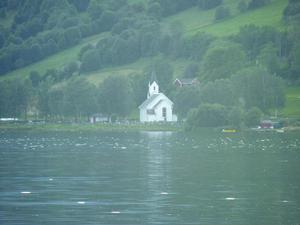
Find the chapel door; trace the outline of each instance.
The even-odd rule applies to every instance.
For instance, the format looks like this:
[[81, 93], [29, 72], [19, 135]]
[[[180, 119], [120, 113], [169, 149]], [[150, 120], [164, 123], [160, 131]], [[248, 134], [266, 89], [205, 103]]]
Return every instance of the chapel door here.
[[162, 116], [164, 120], [165, 122], [167, 118], [167, 112], [166, 107], [163, 107], [162, 110]]

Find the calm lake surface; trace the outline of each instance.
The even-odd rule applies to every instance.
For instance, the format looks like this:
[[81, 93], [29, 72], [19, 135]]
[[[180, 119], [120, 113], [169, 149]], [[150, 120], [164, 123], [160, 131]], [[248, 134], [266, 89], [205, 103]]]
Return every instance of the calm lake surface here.
[[270, 133], [204, 134], [190, 135], [183, 133], [161, 132], [142, 132], [50, 133], [2, 132], [0, 136], [0, 225], [7, 225], [66, 225], [112, 224], [121, 225], [160, 224], [179, 225], [190, 224], [263, 225], [300, 225], [300, 133]]

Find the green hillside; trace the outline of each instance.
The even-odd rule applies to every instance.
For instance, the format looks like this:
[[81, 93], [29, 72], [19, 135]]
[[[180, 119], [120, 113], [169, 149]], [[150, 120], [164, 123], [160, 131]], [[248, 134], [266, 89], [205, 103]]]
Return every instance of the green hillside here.
[[[214, 81], [222, 78], [230, 78], [240, 70], [260, 64], [271, 74], [275, 73], [287, 80], [297, 81], [298, 72], [297, 68], [292, 66], [298, 63], [297, 43], [296, 32], [288, 34], [290, 39], [286, 40], [293, 42], [291, 49], [284, 49], [283, 55], [279, 56], [278, 51], [282, 51], [282, 43], [278, 44], [278, 38], [282, 38], [286, 25], [283, 21], [283, 15], [286, 22], [288, 17], [283, 13], [289, 4], [289, 0], [272, 0], [265, 5], [253, 9], [248, 6], [245, 10], [238, 9], [239, 0], [223, 0], [222, 4], [209, 9], [202, 6], [186, 5], [176, 11], [168, 10], [168, 5], [163, 5], [162, 0], [160, 14], [152, 8], [156, 1], [128, 0], [130, 6], [123, 7], [121, 15], [111, 11], [104, 13], [107, 17], [119, 15], [118, 19], [105, 30], [92, 31], [93, 35], [85, 32], [85, 25], [92, 25], [87, 29], [93, 29], [97, 25], [93, 24], [93, 14], [100, 23], [99, 10], [93, 13], [86, 9], [78, 13], [68, 22], [77, 24], [75, 29], [83, 29], [77, 42], [65, 31], [74, 31], [74, 27], [65, 29], [61, 25], [56, 25], [58, 30], [42, 31], [36, 35], [24, 40], [18, 47], [22, 48], [23, 52], [13, 46], [7, 45], [8, 41], [19, 41], [12, 39], [7, 39], [3, 53], [8, 55], [18, 51], [15, 57], [5, 58], [14, 60], [10, 69], [19, 68], [0, 76], [0, 80], [27, 78], [32, 71], [36, 71], [42, 77], [48, 69], [54, 69], [59, 70], [50, 74], [56, 82], [65, 81], [75, 74], [79, 73], [91, 83], [100, 84], [106, 78], [116, 74], [125, 76], [138, 74], [142, 76], [129, 76], [135, 82], [142, 77], [146, 77], [145, 69], [151, 70], [159, 60], [170, 69], [161, 70], [160, 74], [170, 74], [165, 81], [171, 86], [174, 77], [187, 76], [187, 70], [196, 65], [197, 69], [192, 76], [199, 76], [201, 81]], [[45, 55], [43, 60], [36, 59], [34, 54], [24, 54], [24, 60], [23, 64], [17, 61], [18, 57], [23, 61], [23, 53], [37, 45], [44, 42], [38, 40], [46, 36], [53, 38], [56, 34], [59, 40], [55, 39], [57, 46], [55, 53]], [[286, 107], [281, 112], [282, 116], [293, 117], [298, 117], [300, 113], [299, 94], [299, 88], [289, 88], [286, 93]], [[0, 24], [8, 29], [15, 21], [18, 16], [26, 16], [26, 11], [20, 14], [20, 9], [13, 11], [8, 11], [8, 15], [0, 20]], [[67, 63], [78, 61], [76, 70], [72, 72], [61, 71]], [[216, 21], [216, 12], [221, 8], [225, 9], [230, 13]], [[18, 37], [25, 27], [20, 23], [19, 31], [12, 34]], [[132, 14], [126, 12], [127, 7], [136, 11]], [[64, 45], [58, 45], [62, 36], [65, 40]], [[70, 5], [62, 5], [67, 13]], [[252, 24], [248, 27], [239, 33], [241, 27]], [[10, 62], [2, 60], [2, 68], [7, 68], [3, 62]], [[66, 37], [74, 43], [69, 45]], [[26, 60], [33, 58], [33, 64]], [[265, 28], [264, 26], [272, 27], [277, 29]], [[244, 0], [249, 3], [254, 0]], [[89, 45], [83, 52], [83, 47]], [[104, 5], [109, 3], [114, 1], [107, 1]], [[289, 13], [293, 13], [293, 10], [289, 9]], [[53, 32], [48, 36], [47, 32]], [[29, 66], [21, 67], [28, 64]], [[290, 28], [287, 32], [291, 32]]]
[[29, 75], [31, 71], [36, 71], [40, 73], [41, 74], [45, 73], [48, 69], [59, 69], [65, 65], [66, 64], [72, 61], [76, 61], [78, 58], [78, 54], [83, 46], [89, 44], [96, 44], [99, 40], [107, 35], [107, 33], [100, 33], [102, 34], [95, 35], [87, 38], [83, 40], [80, 44], [68, 49], [64, 50], [45, 59], [30, 65], [13, 71], [1, 77], [0, 76], [0, 80], [3, 79], [13, 79], [21, 77], [23, 78], [28, 76]]
[[[177, 14], [164, 19], [161, 23], [163, 30], [167, 30], [173, 22], [179, 22], [183, 24], [185, 35], [193, 35], [199, 32], [205, 32], [213, 34], [213, 35], [222, 36], [230, 35], [239, 31], [239, 27], [247, 24], [264, 25], [268, 25], [276, 27], [282, 27], [282, 11], [287, 4], [288, 0], [275, 0], [266, 6], [255, 10], [248, 11], [242, 14], [238, 12], [236, 8], [237, 6], [238, 0], [225, 0], [223, 4], [231, 9], [231, 17], [221, 22], [215, 22], [214, 17], [215, 9], [204, 11], [196, 7], [189, 9]], [[32, 71], [36, 71], [42, 74], [48, 69], [59, 68], [69, 62], [77, 59], [81, 47], [89, 43], [93, 44], [105, 36], [107, 34], [100, 34], [84, 39], [79, 45], [60, 52], [36, 63], [8, 73], [0, 78], [0, 79], [15, 78], [20, 76], [25, 77]], [[122, 66], [118, 66], [90, 73], [90, 80], [97, 81], [102, 79], [102, 77], [110, 73], [116, 73], [114, 72], [123, 73], [123, 68], [130, 68], [130, 70], [125, 69], [124, 73], [127, 74], [130, 72], [137, 72], [141, 71], [141, 66], [151, 63], [151, 58], [142, 59], [142, 64], [138, 62], [128, 65]], [[174, 64], [175, 68], [181, 68], [180, 66], [176, 66], [176, 61]], [[182, 71], [174, 71], [177, 75]], [[135, 0], [134, 2], [139, 2]]]
[[243, 13], [238, 12], [237, 7], [237, 0], [225, 0], [224, 3], [229, 9], [230, 7], [231, 17], [223, 21], [219, 22], [215, 22], [214, 17], [215, 9], [205, 11], [198, 9], [200, 8], [195, 7], [178, 14], [170, 17], [166, 19], [163, 23], [164, 25], [168, 25], [173, 22], [178, 21], [182, 23], [184, 27], [185, 35], [193, 35], [199, 32], [207, 32], [219, 36], [225, 36], [236, 33], [238, 32], [240, 27], [248, 24], [252, 24], [260, 26], [268, 25], [269, 26], [273, 26], [279, 28], [283, 28], [282, 19], [282, 15], [284, 8], [288, 5], [288, 0], [275, 0], [268, 5], [264, 7], [251, 11], [247, 11]]

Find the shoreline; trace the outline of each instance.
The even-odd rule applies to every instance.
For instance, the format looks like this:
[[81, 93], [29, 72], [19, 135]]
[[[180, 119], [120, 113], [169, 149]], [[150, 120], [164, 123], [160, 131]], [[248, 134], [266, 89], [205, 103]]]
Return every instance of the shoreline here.
[[185, 130], [181, 124], [156, 123], [150, 124], [135, 123], [137, 124], [115, 124], [111, 123], [87, 124], [89, 123], [83, 124], [59, 124], [55, 123], [35, 124], [31, 124], [27, 123], [25, 124], [20, 124], [0, 123], [0, 131], [4, 132], [7, 131], [18, 131], [39, 132], [43, 132], [41, 131], [48, 132], [46, 131], [53, 132], [86, 132], [109, 131], [150, 131], [171, 131], [176, 132]]
[[[141, 123], [125, 124], [106, 123], [92, 124], [87, 123], [75, 124], [66, 124], [52, 123], [36, 124], [26, 123], [22, 124], [10, 123], [0, 123], [0, 132], [16, 131], [39, 132], [104, 132], [102, 131], [110, 132], [115, 131], [119, 132], [150, 131], [158, 131], [181, 132], [194, 133], [211, 131], [215, 132], [228, 133], [223, 131], [225, 127], [203, 127], [193, 131], [186, 131], [184, 128], [184, 124], [180, 123], [155, 123], [145, 124]], [[289, 126], [278, 129], [257, 129], [253, 128], [231, 129], [235, 131], [229, 133], [252, 132], [300, 132], [300, 126]]]

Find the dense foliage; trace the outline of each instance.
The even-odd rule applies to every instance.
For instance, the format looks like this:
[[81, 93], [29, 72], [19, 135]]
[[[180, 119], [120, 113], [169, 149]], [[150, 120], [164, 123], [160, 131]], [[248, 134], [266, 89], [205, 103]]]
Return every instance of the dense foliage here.
[[[148, 21], [155, 20], [159, 20], [161, 17], [173, 14], [197, 4], [197, 0], [159, 0], [161, 1], [153, 0], [147, 2], [146, 6], [142, 3], [128, 4], [127, 0], [105, 0], [101, 1], [93, 0], [48, 0], [36, 1], [28, 0], [20, 1], [2, 0], [0, 6], [0, 13], [4, 18], [9, 13], [15, 12], [15, 16], [12, 24], [8, 27], [0, 26], [0, 74], [4, 74], [12, 70], [26, 66], [64, 49], [71, 47], [79, 43], [83, 38], [106, 31], [110, 31], [114, 34], [120, 34], [129, 28], [137, 29], [142, 32], [146, 31], [143, 37], [136, 36], [139, 34], [123, 34], [115, 40], [116, 44], [115, 49], [111, 54], [116, 57], [120, 50], [125, 48], [125, 45], [129, 46], [128, 49], [137, 45], [139, 40], [146, 43], [154, 37], [155, 33]], [[154, 54], [148, 51], [153, 45], [149, 42], [149, 46], [144, 48], [142, 54], [134, 52], [131, 58], [127, 60], [124, 56], [128, 51], [115, 60], [119, 63], [126, 63], [148, 54]]]
[[[242, 124], [253, 125], [262, 112], [268, 115], [272, 110], [284, 107], [284, 83], [295, 84], [300, 82], [300, 68], [299, 11], [298, 2], [290, 0], [283, 14], [286, 29], [279, 30], [273, 27], [249, 25], [242, 27], [237, 34], [221, 38], [205, 33], [198, 33], [192, 36], [184, 36], [184, 26], [179, 22], [173, 22], [168, 27], [160, 25], [163, 17], [169, 16], [191, 7], [198, 6], [200, 11], [215, 8], [215, 20], [222, 20], [230, 16], [230, 12], [220, 0], [155, 0], [130, 2], [125, 0], [48, 0], [38, 1], [26, 0], [22, 1], [4, 0], [0, 3], [0, 16], [13, 11], [15, 15], [11, 26], [0, 26], [0, 74], [31, 64], [62, 50], [78, 44], [84, 38], [96, 34], [106, 32], [95, 43], [82, 46], [76, 61], [69, 62], [61, 68], [51, 69], [42, 74], [32, 70], [27, 79], [21, 80], [4, 80], [0, 82], [0, 117], [26, 117], [28, 113], [49, 119], [71, 119], [80, 120], [96, 113], [125, 117], [132, 113], [145, 98], [149, 79], [154, 72], [161, 89], [167, 95], [173, 97], [176, 112], [181, 120], [186, 118], [191, 127], [205, 126], [238, 125]], [[98, 85], [91, 84], [84, 76], [89, 72], [110, 67], [128, 64], [147, 57], [153, 60], [144, 70], [128, 76], [117, 75], [103, 78], [103, 82]], [[200, 85], [184, 88], [174, 88], [174, 60], [189, 62], [181, 76], [185, 78], [198, 78]], [[235, 6], [241, 11], [250, 10], [266, 5], [269, 1], [241, 1]], [[219, 121], [213, 118], [219, 116]]]

